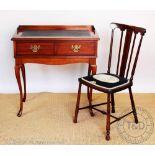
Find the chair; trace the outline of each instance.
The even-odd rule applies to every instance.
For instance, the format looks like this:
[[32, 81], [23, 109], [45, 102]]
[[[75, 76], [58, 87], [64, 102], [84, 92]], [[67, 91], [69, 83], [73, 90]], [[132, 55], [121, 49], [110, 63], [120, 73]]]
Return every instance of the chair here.
[[[92, 117], [94, 115], [92, 110], [95, 110], [107, 115], [106, 120], [106, 140], [110, 140], [110, 125], [115, 122], [118, 121], [123, 118], [132, 113], [134, 117], [135, 123], [138, 123], [138, 120], [134, 101], [131, 87], [132, 87], [133, 83], [133, 79], [135, 72], [136, 67], [142, 41], [143, 37], [146, 32], [146, 29], [139, 27], [122, 24], [116, 23], [111, 23], [112, 30], [110, 48], [107, 73], [102, 73], [94, 75], [90, 75], [85, 77], [79, 78], [79, 86], [76, 106], [74, 119], [74, 123], [77, 123], [77, 119], [79, 110], [85, 109], [88, 108]], [[118, 92], [125, 89], [128, 89], [131, 102], [132, 111], [118, 118], [110, 114], [112, 113], [110, 112], [115, 113], [115, 108], [114, 93]], [[94, 89], [102, 92], [107, 93], [107, 102], [98, 104], [92, 105], [92, 89]], [[79, 107], [80, 101], [81, 92], [81, 88], [82, 84], [88, 87], [89, 89], [87, 90], [90, 90], [88, 94], [89, 106], [83, 107]], [[116, 34], [116, 29], [120, 34], [120, 40], [118, 40], [119, 47], [118, 52], [119, 53], [113, 53], [114, 35], [114, 31]], [[111, 73], [111, 68], [112, 58], [113, 54], [117, 54], [117, 58], [115, 55], [114, 59], [116, 62], [115, 73]], [[101, 105], [107, 105], [107, 111], [103, 111], [95, 107], [99, 106]], [[116, 120], [110, 121], [110, 117], [112, 117]], [[134, 47], [137, 46], [136, 48]]]

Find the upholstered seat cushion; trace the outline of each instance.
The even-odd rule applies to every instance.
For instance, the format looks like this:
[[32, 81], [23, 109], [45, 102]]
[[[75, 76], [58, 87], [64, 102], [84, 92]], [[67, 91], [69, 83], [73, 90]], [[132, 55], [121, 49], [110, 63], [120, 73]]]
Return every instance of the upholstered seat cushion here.
[[96, 86], [97, 87], [98, 87], [102, 88], [106, 90], [111, 90], [109, 91], [113, 90], [123, 87], [127, 86], [132, 83], [130, 81], [126, 79], [113, 74], [101, 73], [100, 74], [92, 75], [84, 77], [81, 78], [81, 80], [85, 82]]

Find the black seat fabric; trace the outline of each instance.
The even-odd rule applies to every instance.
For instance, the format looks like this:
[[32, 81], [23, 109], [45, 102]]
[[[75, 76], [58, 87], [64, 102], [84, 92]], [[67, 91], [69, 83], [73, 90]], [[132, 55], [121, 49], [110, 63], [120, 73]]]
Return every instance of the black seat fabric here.
[[103, 88], [103, 89], [108, 91], [109, 89], [109, 91], [121, 88], [122, 87], [128, 86], [132, 83], [129, 80], [121, 77], [116, 76], [118, 75], [103, 73], [99, 73], [101, 74], [92, 75], [80, 78], [82, 79], [79, 79], [85, 82], [96, 86], [97, 87]]

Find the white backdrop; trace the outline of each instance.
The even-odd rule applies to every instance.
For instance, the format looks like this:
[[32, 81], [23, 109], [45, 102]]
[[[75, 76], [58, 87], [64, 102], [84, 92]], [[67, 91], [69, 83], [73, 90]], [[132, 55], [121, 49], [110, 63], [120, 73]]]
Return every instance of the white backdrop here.
[[[110, 38], [111, 31], [109, 27], [109, 22], [117, 22], [140, 26], [145, 27], [147, 31], [142, 44], [141, 51], [138, 63], [134, 80], [134, 85], [133, 92], [155, 92], [155, 26], [155, 11], [0, 11], [0, 74], [0, 93], [14, 93], [18, 92], [18, 88], [14, 72], [14, 66], [13, 47], [11, 39], [18, 25], [30, 24], [39, 25], [43, 24], [44, 25], [62, 25], [60, 24], [67, 25], [82, 25], [89, 24], [94, 25], [100, 37], [98, 49], [98, 56], [97, 63], [98, 67], [97, 72], [106, 72], [107, 68], [107, 63], [109, 50]], [[78, 83], [77, 80], [78, 78], [87, 74], [87, 64], [76, 64], [60, 66], [53, 66], [33, 64], [26, 64], [27, 88], [27, 92], [43, 92], [47, 91], [52, 92], [77, 92]], [[87, 89], [83, 89], [84, 92]]]

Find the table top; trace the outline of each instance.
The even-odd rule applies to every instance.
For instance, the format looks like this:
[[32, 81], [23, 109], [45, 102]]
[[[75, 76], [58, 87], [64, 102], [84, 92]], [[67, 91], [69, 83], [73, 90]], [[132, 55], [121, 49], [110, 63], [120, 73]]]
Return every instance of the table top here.
[[23, 37], [36, 37], [34, 36], [39, 37], [89, 37], [91, 36], [91, 32], [86, 30], [26, 30], [28, 31], [23, 31], [21, 35]]
[[46, 25], [42, 26], [34, 25], [36, 26], [28, 25], [22, 25], [24, 26], [19, 26], [17, 29], [17, 31], [13, 37], [12, 40], [48, 40], [74, 40], [72, 39], [79, 40], [99, 40], [99, 38], [95, 30], [94, 26], [90, 25], [76, 26], [75, 24], [74, 26], [68, 25], [61, 25], [57, 26], [53, 25], [48, 26]]

